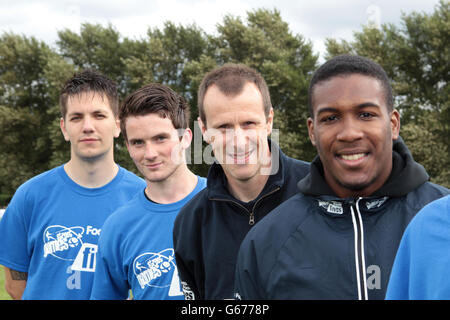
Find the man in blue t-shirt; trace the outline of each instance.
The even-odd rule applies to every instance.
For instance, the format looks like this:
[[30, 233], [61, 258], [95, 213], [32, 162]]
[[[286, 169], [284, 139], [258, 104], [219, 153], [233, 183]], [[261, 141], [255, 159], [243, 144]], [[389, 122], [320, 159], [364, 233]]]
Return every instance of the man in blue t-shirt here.
[[184, 299], [175, 262], [172, 237], [173, 223], [180, 209], [193, 197], [206, 186], [206, 179], [196, 175], [189, 170], [186, 163], [185, 152], [192, 140], [192, 131], [188, 128], [189, 118], [189, 108], [184, 99], [168, 87], [158, 84], [148, 84], [127, 97], [120, 109], [119, 115], [122, 130], [130, 156], [147, 182], [147, 187], [136, 195], [131, 201], [111, 215], [105, 223], [99, 241], [99, 251], [91, 299], [127, 299], [131, 288], [133, 299]]
[[138, 192], [145, 188], [145, 181], [114, 163], [113, 151], [114, 139], [121, 133], [118, 118], [118, 98], [116, 86], [113, 81], [97, 72], [86, 70], [75, 75], [66, 82], [60, 97], [61, 115], [60, 126], [65, 139], [71, 145], [71, 158], [67, 163], [43, 173], [27, 181], [17, 189], [0, 223], [0, 264], [5, 267], [5, 282], [8, 293], [15, 299], [89, 299], [91, 291], [94, 272], [96, 268], [97, 242], [105, 219], [120, 206], [127, 202]]
[[398, 249], [390, 277], [386, 296], [386, 300], [450, 300], [450, 282], [448, 278], [448, 268], [450, 264], [450, 255], [448, 254], [450, 247], [450, 194], [428, 204], [420, 210], [408, 226], [404, 233]]

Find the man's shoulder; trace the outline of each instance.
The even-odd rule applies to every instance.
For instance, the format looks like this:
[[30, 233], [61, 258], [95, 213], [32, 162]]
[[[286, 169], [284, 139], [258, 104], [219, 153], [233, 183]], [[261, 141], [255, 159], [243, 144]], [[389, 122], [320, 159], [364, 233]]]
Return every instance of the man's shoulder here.
[[187, 215], [194, 214], [194, 212], [198, 212], [203, 211], [209, 207], [209, 203], [210, 201], [208, 195], [208, 187], [205, 187], [193, 196], [183, 207], [180, 211], [178, 215], [179, 216], [183, 216]]
[[132, 184], [138, 183], [142, 185], [146, 185], [146, 181], [134, 173], [122, 167], [119, 167], [120, 169], [123, 173], [123, 182], [126, 183], [134, 183]]
[[312, 204], [312, 199], [309, 197], [299, 193], [297, 193], [282, 203], [273, 210], [250, 230], [248, 238], [251, 238], [256, 241], [266, 242], [267, 238], [266, 235], [270, 234], [276, 238], [280, 239], [283, 237], [288, 237], [295, 230], [299, 228], [302, 223], [310, 214], [310, 207]]
[[264, 261], [261, 267], [261, 272], [265, 274], [264, 279], [268, 275], [274, 264], [281, 257], [286, 245], [291, 239], [297, 242], [299, 232], [302, 233], [303, 228], [312, 226], [307, 222], [314, 216], [311, 212], [310, 206], [314, 203], [311, 198], [301, 194], [297, 194], [284, 202], [251, 228], [242, 242], [240, 252], [240, 258], [243, 264], [251, 263], [249, 257], [256, 257], [257, 260]]
[[285, 171], [289, 174], [289, 176], [296, 178], [303, 178], [308, 172], [309, 174], [310, 167], [310, 163], [305, 161], [289, 157], [285, 155], [284, 156], [284, 161], [286, 165]]
[[131, 223], [140, 217], [143, 210], [139, 197], [140, 195], [138, 192], [136, 195], [116, 209], [113, 213], [107, 217], [104, 224], [102, 228], [102, 234], [106, 230], [110, 229], [115, 230], [118, 228], [122, 229], [126, 227]]
[[295, 166], [297, 166], [301, 168], [309, 168], [310, 164], [309, 162], [290, 157], [286, 155], [284, 155], [285, 160]]
[[17, 189], [16, 193], [22, 193], [35, 192], [43, 195], [45, 194], [44, 190], [49, 187], [57, 187], [58, 175], [58, 171], [62, 169], [62, 166], [59, 166], [46, 171], [39, 174], [33, 177], [26, 181]]
[[450, 194], [445, 196], [437, 199], [425, 205], [417, 214], [411, 222], [407, 229], [417, 229], [416, 232], [426, 232], [427, 229], [430, 233], [430, 235], [434, 235], [439, 233], [438, 229], [442, 229], [444, 235], [448, 229], [448, 226], [450, 226]]
[[413, 207], [420, 209], [425, 205], [430, 202], [450, 194], [450, 190], [443, 186], [430, 182], [426, 182], [421, 185], [406, 195], [407, 202]]
[[210, 212], [210, 201], [208, 197], [208, 191], [207, 186], [192, 197], [180, 210], [175, 220], [174, 227], [175, 233], [181, 225], [192, 225], [203, 219], [204, 215]]

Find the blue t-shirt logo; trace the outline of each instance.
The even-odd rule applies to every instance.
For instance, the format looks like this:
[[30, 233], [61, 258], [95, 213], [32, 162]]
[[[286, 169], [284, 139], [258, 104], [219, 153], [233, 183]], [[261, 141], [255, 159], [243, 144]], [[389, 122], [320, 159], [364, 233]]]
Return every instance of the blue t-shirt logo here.
[[149, 252], [140, 255], [134, 259], [133, 266], [134, 273], [142, 290], [143, 290], [147, 287], [160, 288], [169, 288], [168, 296], [178, 296], [183, 294], [181, 290], [177, 268], [175, 262], [174, 251], [172, 248], [168, 248], [157, 253]]
[[57, 258], [62, 260], [73, 261], [77, 255], [79, 250], [79, 246], [83, 246], [82, 236], [84, 232], [84, 228], [79, 226], [69, 228], [64, 226], [58, 225], [53, 225], [46, 228], [44, 232], [44, 257], [46, 258], [49, 254]]
[[175, 268], [174, 249], [166, 249], [157, 253], [149, 252], [142, 254], [135, 259], [133, 263], [134, 272], [142, 289], [146, 286], [163, 288], [169, 286], [171, 282], [171, 277], [167, 277], [168, 273]]

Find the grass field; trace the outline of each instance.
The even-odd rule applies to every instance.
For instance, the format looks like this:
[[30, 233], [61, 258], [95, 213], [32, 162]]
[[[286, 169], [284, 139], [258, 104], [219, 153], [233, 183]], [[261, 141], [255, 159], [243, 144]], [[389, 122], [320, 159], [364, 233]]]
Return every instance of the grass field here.
[[4, 271], [3, 267], [1, 267], [0, 272], [0, 300], [11, 300], [11, 298], [7, 292], [6, 293], [5, 286], [4, 275]]

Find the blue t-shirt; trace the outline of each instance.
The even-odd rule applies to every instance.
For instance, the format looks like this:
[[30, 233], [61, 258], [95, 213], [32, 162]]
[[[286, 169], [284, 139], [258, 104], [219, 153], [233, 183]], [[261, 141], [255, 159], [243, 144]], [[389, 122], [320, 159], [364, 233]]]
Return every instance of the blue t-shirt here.
[[130, 288], [135, 300], [180, 300], [184, 299], [183, 293], [180, 287], [173, 246], [173, 227], [174, 221], [180, 209], [201, 190], [206, 187], [206, 179], [198, 176], [198, 181], [194, 190], [182, 200], [169, 204], [158, 204], [150, 201], [142, 190], [133, 199], [110, 216], [105, 223], [99, 242], [99, 253], [91, 299], [127, 299]]
[[448, 271], [450, 264], [450, 196], [446, 196], [428, 204], [420, 210], [407, 227], [401, 241], [395, 260], [391, 274], [386, 295], [386, 299], [391, 300], [421, 300], [450, 299], [450, 280], [448, 276]]
[[112, 181], [100, 188], [85, 188], [75, 183], [66, 173], [62, 165], [28, 180], [17, 189], [0, 222], [0, 264], [14, 270], [28, 273], [27, 283], [22, 299], [89, 299], [95, 270], [98, 239], [104, 222], [109, 215], [146, 187], [145, 181], [137, 176], [121, 167]]

